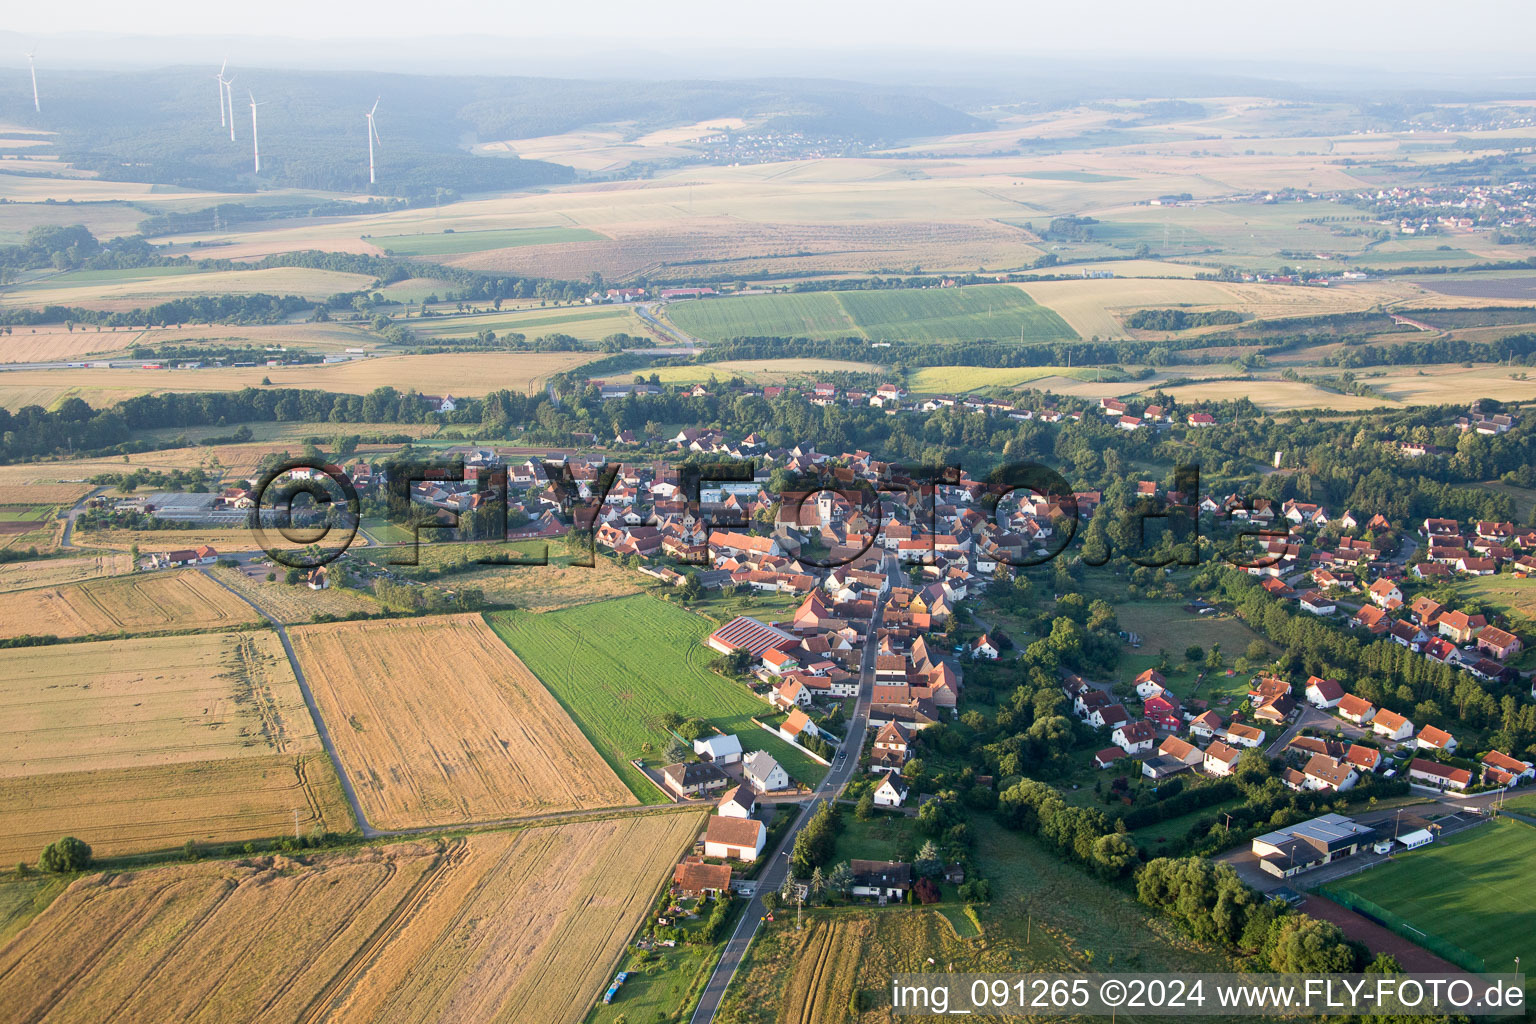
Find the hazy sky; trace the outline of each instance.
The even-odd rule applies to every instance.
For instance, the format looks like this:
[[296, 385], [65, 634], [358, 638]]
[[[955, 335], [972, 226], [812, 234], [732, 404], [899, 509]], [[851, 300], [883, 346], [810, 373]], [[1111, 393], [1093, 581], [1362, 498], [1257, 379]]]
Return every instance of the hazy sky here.
[[986, 50], [992, 52], [1138, 55], [1154, 58], [1193, 54], [1227, 61], [1255, 57], [1347, 64], [1352, 62], [1432, 73], [1460, 69], [1527, 71], [1536, 15], [1532, 0], [1292, 0], [1268, 4], [1202, 0], [957, 0], [779, 0], [748, 7], [700, 0], [546, 2], [470, 0], [268, 0], [254, 3], [207, 0], [65, 0], [10, 4], [3, 28], [30, 36], [82, 31], [157, 35], [237, 35], [416, 39], [431, 36], [477, 34], [527, 41], [557, 37], [599, 41], [605, 47], [625, 38], [646, 49], [671, 50], [701, 44], [722, 44], [734, 48]]

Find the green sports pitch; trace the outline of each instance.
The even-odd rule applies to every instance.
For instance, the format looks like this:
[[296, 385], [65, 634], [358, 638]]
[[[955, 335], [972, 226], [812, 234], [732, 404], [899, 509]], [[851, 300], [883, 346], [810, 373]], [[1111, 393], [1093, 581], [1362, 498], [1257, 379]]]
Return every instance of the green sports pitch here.
[[1532, 899], [1532, 879], [1536, 877], [1536, 827], [1508, 820], [1497, 820], [1490, 824], [1477, 826], [1413, 851], [1399, 854], [1389, 863], [1334, 883], [1330, 888], [1351, 892], [1400, 916], [1414, 927], [1448, 941], [1483, 959], [1489, 972], [1514, 970], [1514, 956], [1521, 956], [1527, 965], [1536, 960], [1536, 899]]
[[1008, 285], [976, 285], [971, 287], [798, 293], [690, 300], [669, 305], [667, 314], [675, 325], [694, 336], [713, 341], [742, 337], [862, 338], [874, 342], [965, 342], [985, 339], [1031, 343], [1078, 340], [1075, 332], [1052, 310], [1038, 305], [1021, 289]]

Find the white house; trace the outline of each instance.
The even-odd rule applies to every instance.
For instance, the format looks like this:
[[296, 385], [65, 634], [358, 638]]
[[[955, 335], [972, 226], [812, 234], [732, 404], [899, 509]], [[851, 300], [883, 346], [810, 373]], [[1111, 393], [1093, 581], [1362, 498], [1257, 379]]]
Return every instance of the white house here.
[[740, 762], [744, 752], [739, 739], [735, 734], [715, 734], [705, 737], [701, 737], [693, 741], [694, 752], [703, 760], [719, 764], [731, 764]]
[[1217, 739], [1206, 748], [1203, 761], [1203, 768], [1208, 774], [1222, 776], [1231, 774], [1235, 769], [1240, 753], [1237, 749]]
[[743, 776], [758, 792], [770, 792], [789, 788], [790, 779], [784, 768], [766, 751], [755, 751], [745, 757], [743, 764]]
[[1447, 731], [1434, 726], [1426, 725], [1419, 730], [1416, 745], [1418, 749], [1435, 750], [1442, 750], [1449, 754], [1453, 754], [1457, 748], [1458, 742], [1454, 736]]
[[1372, 728], [1375, 733], [1387, 739], [1398, 741], [1404, 740], [1412, 736], [1415, 730], [1414, 724], [1406, 717], [1386, 709], [1379, 709], [1372, 721]]
[[724, 793], [717, 805], [717, 814], [728, 817], [751, 818], [756, 804], [755, 794], [749, 785], [737, 785]]
[[896, 772], [888, 772], [874, 792], [873, 801], [877, 806], [890, 807], [901, 807], [908, 795], [910, 787]]
[[1111, 740], [1129, 755], [1134, 755], [1151, 750], [1156, 742], [1156, 731], [1152, 724], [1144, 720], [1125, 723], [1117, 727], [1111, 734]]
[[852, 859], [849, 864], [853, 877], [852, 895], [878, 898], [882, 901], [903, 899], [912, 884], [912, 869], [910, 864], [898, 862], [883, 862]]
[[761, 822], [755, 819], [715, 815], [711, 817], [705, 836], [705, 856], [709, 857], [747, 861], [755, 860], [761, 853], [766, 841], [766, 830]]
[[1340, 683], [1336, 680], [1311, 676], [1308, 681], [1305, 693], [1307, 701], [1316, 707], [1323, 709], [1329, 709], [1337, 706], [1344, 697], [1344, 692]]
[[991, 660], [995, 660], [999, 657], [1000, 651], [988, 634], [983, 634], [974, 644], [971, 651], [971, 658], [983, 658]]

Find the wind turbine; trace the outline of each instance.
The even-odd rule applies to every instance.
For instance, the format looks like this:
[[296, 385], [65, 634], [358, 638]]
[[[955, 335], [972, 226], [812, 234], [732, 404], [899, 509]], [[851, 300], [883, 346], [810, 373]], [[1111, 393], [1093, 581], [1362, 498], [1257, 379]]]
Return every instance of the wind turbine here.
[[221, 128], [227, 127], [225, 100], [225, 87], [224, 72], [227, 67], [227, 57], [216, 75], [218, 94], [218, 99], [220, 110]]
[[257, 108], [260, 104], [254, 100], [254, 95], [248, 91], [250, 99], [250, 106], [252, 123], [253, 143], [254, 173], [259, 175], [261, 168], [259, 152], [259, 141], [257, 129]]
[[35, 70], [34, 55], [34, 51], [28, 50], [27, 55], [31, 77], [31, 81], [34, 100], [34, 107], [36, 112], [40, 113], [40, 104]]
[[369, 176], [370, 184], [375, 184], [375, 162], [374, 151], [375, 143], [378, 138], [374, 116], [379, 102], [377, 98], [373, 108], [366, 115], [368, 138], [369, 168]]
[[[235, 130], [235, 123], [232, 92], [232, 84], [235, 79], [232, 77], [226, 80], [222, 80], [223, 90], [228, 103], [228, 125], [231, 143], [236, 141]], [[221, 123], [223, 119], [222, 105], [221, 101]]]

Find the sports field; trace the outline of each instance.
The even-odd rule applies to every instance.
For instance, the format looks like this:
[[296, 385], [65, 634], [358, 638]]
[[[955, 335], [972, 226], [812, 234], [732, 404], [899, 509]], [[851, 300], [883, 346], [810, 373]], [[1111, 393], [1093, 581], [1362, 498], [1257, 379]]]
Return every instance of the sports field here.
[[409, 620], [314, 625], [292, 629], [290, 638], [371, 824], [385, 829], [505, 819], [524, 815], [633, 804], [635, 800], [540, 683], [475, 615], [458, 615]]
[[1352, 892], [1398, 915], [1410, 923], [1483, 959], [1490, 971], [1513, 970], [1513, 957], [1522, 953], [1520, 938], [1536, 937], [1536, 903], [1530, 898], [1532, 877], [1536, 869], [1536, 828], [1515, 821], [1497, 820], [1487, 825], [1477, 826], [1417, 850], [1396, 855], [1392, 862], [1334, 883], [1335, 888]]
[[125, 577], [107, 578], [62, 586], [43, 587], [0, 594], [0, 636], [49, 635], [64, 637], [88, 636], [118, 632], [141, 633], [190, 628], [219, 628], [259, 622], [257, 612], [194, 569], [137, 574]]
[[294, 860], [264, 857], [86, 876], [74, 884], [0, 950], [0, 997], [11, 1019], [61, 1022], [317, 1022], [428, 1021], [446, 1024], [577, 1024], [600, 993], [626, 941], [702, 824], [697, 813], [665, 813], [401, 844]]
[[651, 596], [638, 595], [534, 615], [511, 612], [489, 613], [490, 625], [561, 702], [602, 755], [644, 803], [664, 800], [653, 784], [628, 762], [638, 758], [657, 766], [670, 739], [660, 717], [668, 711], [705, 719], [724, 731], [737, 734], [746, 750], [764, 749], [771, 753], [793, 778], [815, 785], [825, 775], [825, 768], [749, 720], [768, 711], [767, 705], [740, 684], [727, 680], [708, 669], [714, 654], [701, 642], [715, 626], [707, 619]]
[[827, 292], [717, 298], [673, 303], [666, 308], [669, 319], [681, 329], [703, 339], [720, 340], [742, 336], [797, 336], [813, 338], [856, 337], [876, 341], [944, 342], [986, 339], [1037, 342], [1076, 340], [1077, 335], [1055, 312], [1038, 305], [1019, 288], [1005, 285], [978, 285], [965, 288]]
[[143, 638], [0, 650], [0, 859], [35, 858], [42, 846], [63, 834], [79, 835], [103, 855], [177, 847], [186, 841], [232, 841], [291, 833], [296, 810], [302, 827], [347, 831], [351, 820], [282, 648], [273, 633], [251, 631]]

